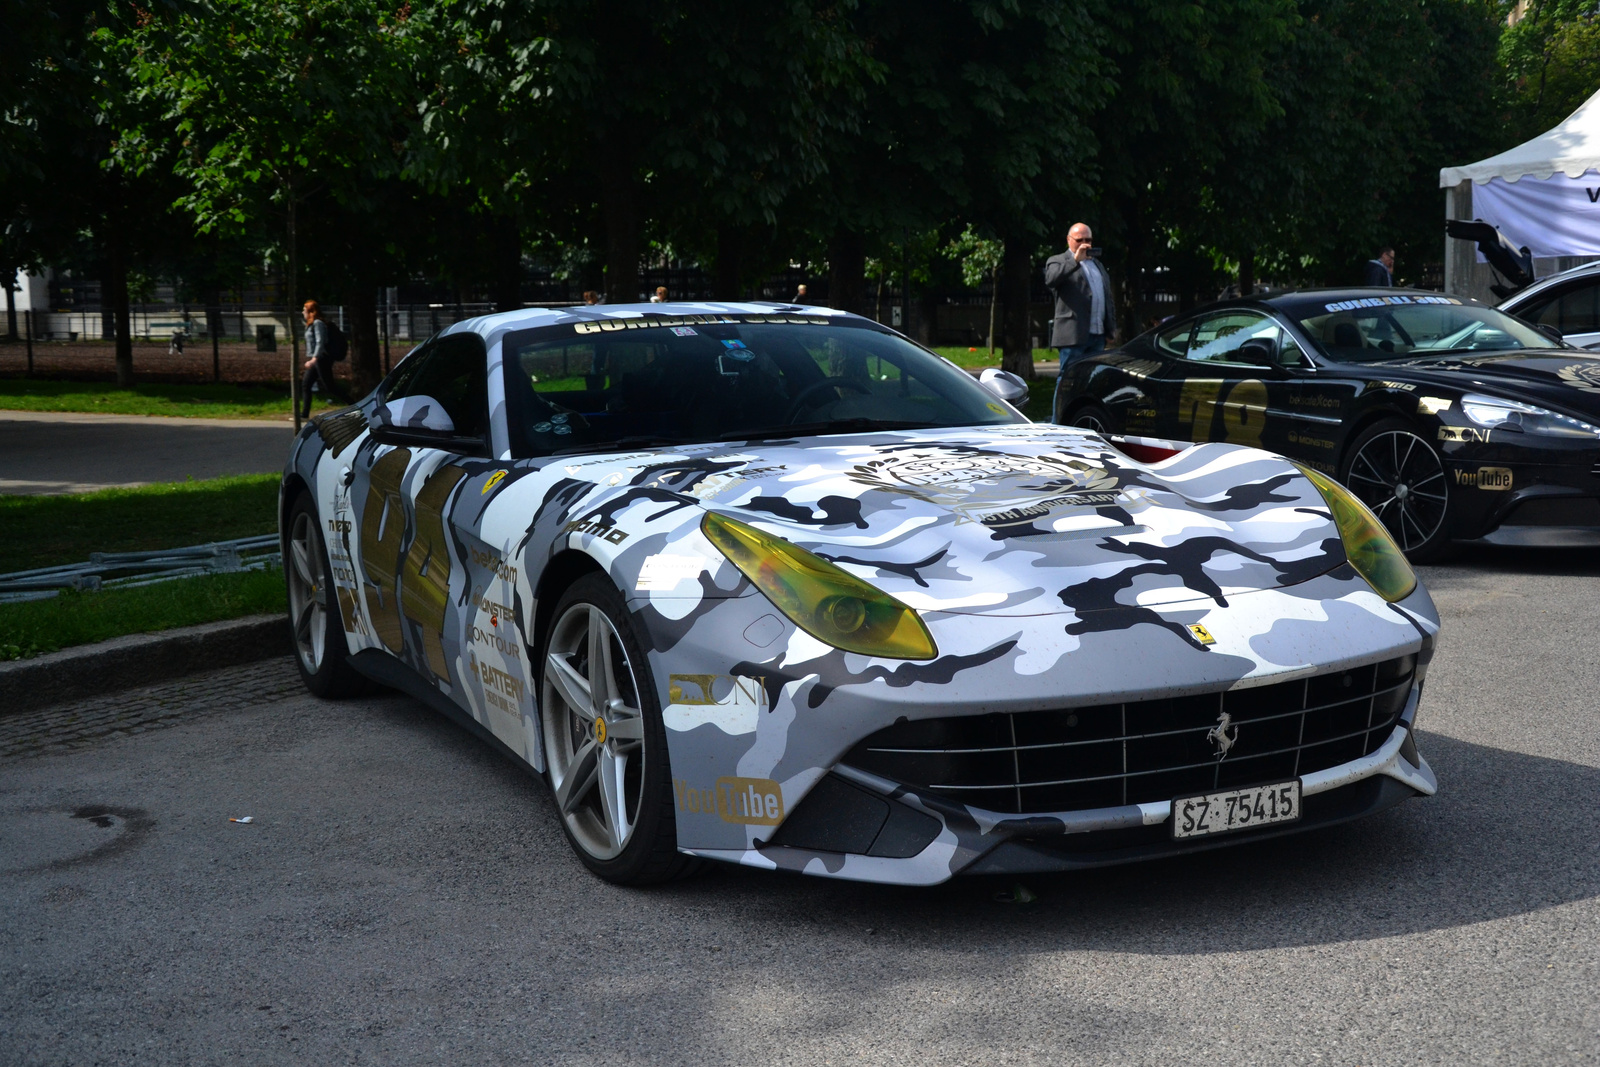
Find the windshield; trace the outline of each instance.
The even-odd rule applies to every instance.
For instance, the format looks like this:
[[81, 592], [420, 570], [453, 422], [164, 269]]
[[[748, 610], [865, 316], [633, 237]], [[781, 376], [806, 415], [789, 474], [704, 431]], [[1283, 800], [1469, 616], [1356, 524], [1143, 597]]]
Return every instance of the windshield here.
[[657, 327], [645, 320], [620, 318], [537, 329], [508, 336], [504, 342], [508, 424], [515, 455], [526, 456], [665, 444], [923, 427], [964, 426], [1026, 422], [964, 372], [897, 336], [854, 321], [725, 315], [676, 316]]
[[1529, 325], [1493, 309], [1461, 303], [1450, 297], [1403, 296], [1332, 301], [1298, 309], [1300, 326], [1330, 358], [1343, 362], [1370, 362], [1412, 355], [1494, 350], [1545, 349], [1562, 347]]

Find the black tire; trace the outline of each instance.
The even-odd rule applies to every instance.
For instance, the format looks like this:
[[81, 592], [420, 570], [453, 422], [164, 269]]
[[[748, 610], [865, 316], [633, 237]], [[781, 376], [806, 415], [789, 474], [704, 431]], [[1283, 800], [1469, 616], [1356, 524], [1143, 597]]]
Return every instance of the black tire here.
[[[586, 574], [571, 585], [558, 600], [539, 655], [540, 711], [546, 769], [562, 828], [580, 861], [597, 876], [616, 885], [645, 885], [680, 878], [699, 868], [699, 861], [678, 851], [666, 733], [648, 661], [620, 593], [603, 574]], [[614, 801], [606, 806], [607, 781], [618, 783]], [[604, 618], [604, 627], [596, 622], [595, 612]]]
[[351, 666], [347, 642], [319, 517], [310, 494], [302, 492], [289, 508], [285, 538], [284, 570], [288, 596], [290, 626], [296, 664], [307, 689], [320, 698], [337, 699], [366, 694], [376, 687]]
[[1109, 410], [1099, 403], [1090, 402], [1079, 404], [1071, 410], [1065, 421], [1065, 425], [1091, 430], [1104, 436], [1118, 432], [1116, 423]]
[[1357, 435], [1348, 448], [1340, 472], [1340, 481], [1373, 510], [1412, 563], [1423, 563], [1439, 559], [1449, 548], [1455, 524], [1450, 508], [1450, 489], [1443, 461], [1422, 428], [1402, 418], [1387, 418], [1372, 424]]

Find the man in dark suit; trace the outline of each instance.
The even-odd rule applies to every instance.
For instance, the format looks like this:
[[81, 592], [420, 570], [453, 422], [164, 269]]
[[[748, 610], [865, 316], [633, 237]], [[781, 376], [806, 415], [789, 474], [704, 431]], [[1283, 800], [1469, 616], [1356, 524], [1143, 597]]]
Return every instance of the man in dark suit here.
[[1390, 287], [1394, 285], [1392, 273], [1395, 261], [1394, 247], [1384, 247], [1376, 258], [1368, 261], [1365, 266], [1365, 285], [1375, 287]]
[[1056, 389], [1057, 402], [1068, 363], [1101, 352], [1116, 332], [1115, 307], [1109, 276], [1093, 255], [1093, 236], [1089, 225], [1079, 222], [1069, 229], [1067, 252], [1050, 257], [1045, 264], [1045, 285], [1056, 297], [1050, 344], [1059, 349], [1060, 367]]

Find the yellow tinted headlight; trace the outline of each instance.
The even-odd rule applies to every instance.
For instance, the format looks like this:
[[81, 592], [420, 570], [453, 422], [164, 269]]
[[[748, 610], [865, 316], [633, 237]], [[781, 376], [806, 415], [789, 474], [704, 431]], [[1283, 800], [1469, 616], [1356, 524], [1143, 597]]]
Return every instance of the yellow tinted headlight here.
[[702, 532], [779, 610], [804, 631], [838, 649], [884, 658], [929, 659], [938, 655], [934, 641], [916, 611], [832, 563], [785, 540], [718, 513], [708, 512], [702, 522]]
[[1386, 601], [1401, 601], [1415, 589], [1417, 581], [1414, 571], [1382, 523], [1365, 504], [1344, 487], [1316, 470], [1295, 464], [1317, 488], [1327, 503], [1338, 528], [1349, 562]]

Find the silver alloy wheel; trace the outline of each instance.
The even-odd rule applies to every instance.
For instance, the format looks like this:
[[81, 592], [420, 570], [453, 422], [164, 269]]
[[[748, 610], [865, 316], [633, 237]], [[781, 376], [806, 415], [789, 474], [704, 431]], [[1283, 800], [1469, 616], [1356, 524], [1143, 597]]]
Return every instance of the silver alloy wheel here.
[[639, 819], [646, 752], [643, 715], [631, 664], [614, 625], [601, 608], [589, 602], [574, 603], [553, 626], [544, 665], [541, 703], [547, 762], [556, 802], [572, 836], [589, 855], [599, 860], [614, 859], [627, 847]]
[[316, 674], [323, 664], [325, 654], [327, 593], [320, 574], [321, 546], [315, 517], [309, 510], [296, 512], [289, 540], [290, 559], [286, 562], [289, 609], [296, 649], [302, 665], [308, 674]]
[[1410, 431], [1392, 430], [1377, 434], [1364, 443], [1352, 459], [1346, 481], [1349, 487], [1381, 519], [1403, 551], [1410, 554], [1428, 543], [1444, 525], [1448, 501], [1446, 476], [1441, 459], [1427, 441]]

